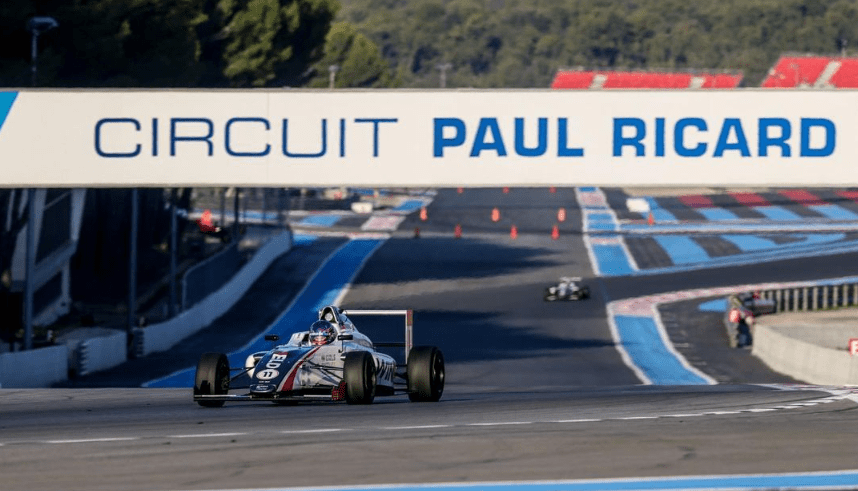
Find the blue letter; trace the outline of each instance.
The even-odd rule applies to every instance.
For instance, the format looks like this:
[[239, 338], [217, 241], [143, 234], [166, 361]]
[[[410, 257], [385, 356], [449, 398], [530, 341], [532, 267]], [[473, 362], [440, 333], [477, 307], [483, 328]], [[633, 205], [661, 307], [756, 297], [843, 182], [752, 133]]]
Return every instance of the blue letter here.
[[[758, 152], [759, 156], [764, 157], [768, 156], [768, 147], [773, 146], [777, 146], [781, 148], [781, 157], [791, 157], [791, 149], [787, 141], [791, 136], [791, 126], [789, 120], [782, 118], [761, 118], [759, 121]], [[775, 138], [769, 135], [769, 127], [780, 127], [780, 137]]]
[[[725, 150], [740, 150], [742, 157], [750, 157], [750, 152], [745, 134], [741, 125], [741, 121], [736, 118], [726, 118], [722, 127], [717, 144], [714, 152], [713, 157], [722, 157]], [[731, 129], [735, 130], [737, 142], [733, 143], [728, 143], [729, 134]]]
[[230, 134], [232, 124], [239, 122], [250, 122], [263, 123], [266, 131], [270, 130], [270, 125], [267, 119], [261, 118], [232, 118], [227, 121], [225, 129], [225, 148], [228, 155], [239, 157], [259, 157], [268, 155], [270, 151], [270, 144], [266, 144], [264, 150], [259, 152], [236, 152], [232, 150]]
[[[800, 155], [803, 157], [823, 157], [830, 156], [833, 152], [836, 145], [836, 128], [833, 122], [827, 119], [807, 118], [801, 118], [801, 150]], [[821, 148], [810, 148], [810, 131], [813, 126], [825, 129], [825, 146]]]
[[567, 118], [558, 118], [558, 157], [582, 157], [585, 151], [581, 148], [568, 148], [568, 141]]
[[[444, 147], [461, 146], [465, 141], [465, 124], [461, 119], [455, 118], [434, 118], [434, 157], [443, 157], [443, 151]], [[443, 131], [445, 127], [456, 129], [453, 138], [444, 138]]]
[[327, 119], [323, 118], [321, 121], [321, 145], [322, 147], [320, 152], [314, 154], [310, 153], [305, 154], [297, 153], [290, 153], [288, 150], [288, 119], [283, 118], [283, 125], [282, 138], [283, 136], [282, 146], [283, 154], [288, 157], [305, 158], [314, 158], [323, 156], [326, 154], [327, 142]]
[[678, 120], [674, 128], [674, 145], [677, 155], [684, 157], [697, 157], [703, 155], [706, 151], [707, 147], [706, 143], [701, 143], [693, 148], [687, 148], [684, 144], [684, 131], [686, 127], [693, 126], [702, 131], [707, 131], [707, 125], [704, 119], [698, 118], [685, 118]]
[[[617, 157], [622, 156], [622, 147], [629, 145], [635, 147], [635, 155], [639, 157], [645, 156], [644, 144], [640, 141], [645, 137], [646, 130], [644, 121], [638, 118], [614, 118], [614, 135], [613, 156]], [[629, 126], [635, 129], [635, 134], [631, 137], [627, 137], [623, 136], [623, 128]]]
[[524, 143], [524, 118], [515, 118], [515, 148], [517, 155], [525, 157], [538, 157], [545, 154], [547, 147], [547, 118], [538, 118], [538, 145], [534, 148], [527, 148]]
[[378, 143], [379, 123], [394, 123], [398, 122], [398, 118], [382, 119], [374, 119], [356, 118], [355, 121], [357, 123], [373, 123], [373, 156], [378, 158]]
[[95, 149], [99, 156], [108, 158], [127, 157], [136, 157], [141, 151], [141, 145], [137, 143], [135, 150], [131, 152], [122, 153], [112, 152], [104, 152], [101, 147], [101, 126], [108, 123], [130, 123], [135, 126], [135, 130], [139, 132], [141, 128], [141, 126], [138, 120], [129, 118], [106, 118], [98, 121], [95, 127]]
[[665, 118], [656, 118], [655, 143], [655, 156], [660, 157], [665, 157], [665, 143], [664, 139], [665, 131]]
[[[171, 156], [176, 156], [176, 141], [201, 141], [207, 143], [208, 152], [208, 156], [213, 156], [213, 145], [211, 141], [214, 131], [214, 126], [211, 120], [204, 118], [171, 118], [171, 133], [170, 137], [171, 149]], [[207, 125], [208, 129], [206, 136], [176, 136], [177, 123], [202, 123]]]
[[[507, 154], [496, 118], [481, 118], [475, 137], [473, 146], [470, 155], [472, 157], [478, 157], [483, 150], [495, 150], [499, 156], [506, 156]], [[485, 142], [486, 134], [490, 131], [492, 135], [492, 142]]]

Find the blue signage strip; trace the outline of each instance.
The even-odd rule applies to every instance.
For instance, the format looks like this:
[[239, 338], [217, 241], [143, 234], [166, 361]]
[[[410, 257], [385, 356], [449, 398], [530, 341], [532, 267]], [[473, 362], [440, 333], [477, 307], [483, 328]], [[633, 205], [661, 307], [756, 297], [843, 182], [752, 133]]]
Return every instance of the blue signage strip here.
[[18, 92], [0, 92], [0, 130], [2, 130], [3, 125], [10, 111], [13, 104], [17, 97]]

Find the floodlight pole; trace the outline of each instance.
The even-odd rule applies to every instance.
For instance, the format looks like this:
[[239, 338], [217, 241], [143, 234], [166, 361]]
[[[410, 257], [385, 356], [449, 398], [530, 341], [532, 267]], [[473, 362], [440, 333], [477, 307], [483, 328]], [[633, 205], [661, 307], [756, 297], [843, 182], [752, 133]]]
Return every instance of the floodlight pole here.
[[27, 28], [31, 33], [31, 84], [34, 88], [37, 84], [37, 57], [38, 53], [37, 44], [38, 36], [42, 33], [58, 27], [57, 21], [51, 17], [32, 17], [27, 24]]
[[339, 70], [340, 66], [333, 64], [329, 66], [329, 89], [334, 89], [335, 87], [335, 82], [336, 74]]

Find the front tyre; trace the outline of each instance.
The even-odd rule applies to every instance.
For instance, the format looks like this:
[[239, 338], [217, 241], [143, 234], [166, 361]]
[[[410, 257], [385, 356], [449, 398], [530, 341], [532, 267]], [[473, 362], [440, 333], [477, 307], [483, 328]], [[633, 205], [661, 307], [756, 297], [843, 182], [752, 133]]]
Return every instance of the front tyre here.
[[370, 353], [365, 351], [347, 352], [344, 364], [344, 379], [346, 387], [345, 400], [350, 404], [371, 404], [374, 400], [376, 389], [377, 377], [375, 364]]
[[409, 354], [407, 368], [408, 395], [411, 402], [437, 402], [441, 397], [443, 392], [445, 379], [445, 371], [443, 355], [438, 348], [431, 346], [413, 347]]
[[[229, 363], [226, 355], [219, 353], [204, 353], [197, 366], [193, 392], [194, 396], [205, 395], [226, 395], [229, 390], [230, 374]], [[224, 405], [224, 401], [208, 400], [197, 400], [199, 405], [205, 407], [220, 407]]]

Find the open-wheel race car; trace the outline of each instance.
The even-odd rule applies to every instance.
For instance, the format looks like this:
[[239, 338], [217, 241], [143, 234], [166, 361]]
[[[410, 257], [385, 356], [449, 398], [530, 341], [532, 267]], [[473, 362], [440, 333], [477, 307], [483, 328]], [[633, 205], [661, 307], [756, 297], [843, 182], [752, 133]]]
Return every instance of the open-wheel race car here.
[[[197, 367], [193, 392], [194, 400], [203, 407], [221, 407], [227, 401], [271, 401], [277, 403], [314, 400], [346, 401], [351, 404], [371, 404], [376, 396], [406, 394], [413, 402], [437, 402], [444, 390], [445, 372], [443, 355], [436, 346], [412, 346], [413, 313], [409, 310], [341, 310], [335, 306], [327, 306], [319, 311], [318, 320], [313, 323], [308, 331], [295, 332], [286, 344], [276, 344], [269, 350], [248, 355], [243, 368], [231, 368], [226, 355], [221, 353], [203, 353]], [[403, 315], [405, 319], [405, 342], [374, 343], [357, 329], [347, 315]], [[405, 350], [404, 363], [398, 364], [395, 358], [376, 348], [401, 348]], [[268, 335], [264, 338], [275, 343], [280, 339], [275, 335]], [[235, 386], [239, 380], [250, 380], [245, 385]], [[242, 393], [229, 393], [238, 389], [247, 389]]]
[[589, 287], [583, 284], [581, 277], [561, 277], [557, 285], [545, 288], [543, 297], [545, 301], [570, 300], [580, 300], [589, 298], [590, 294]]

